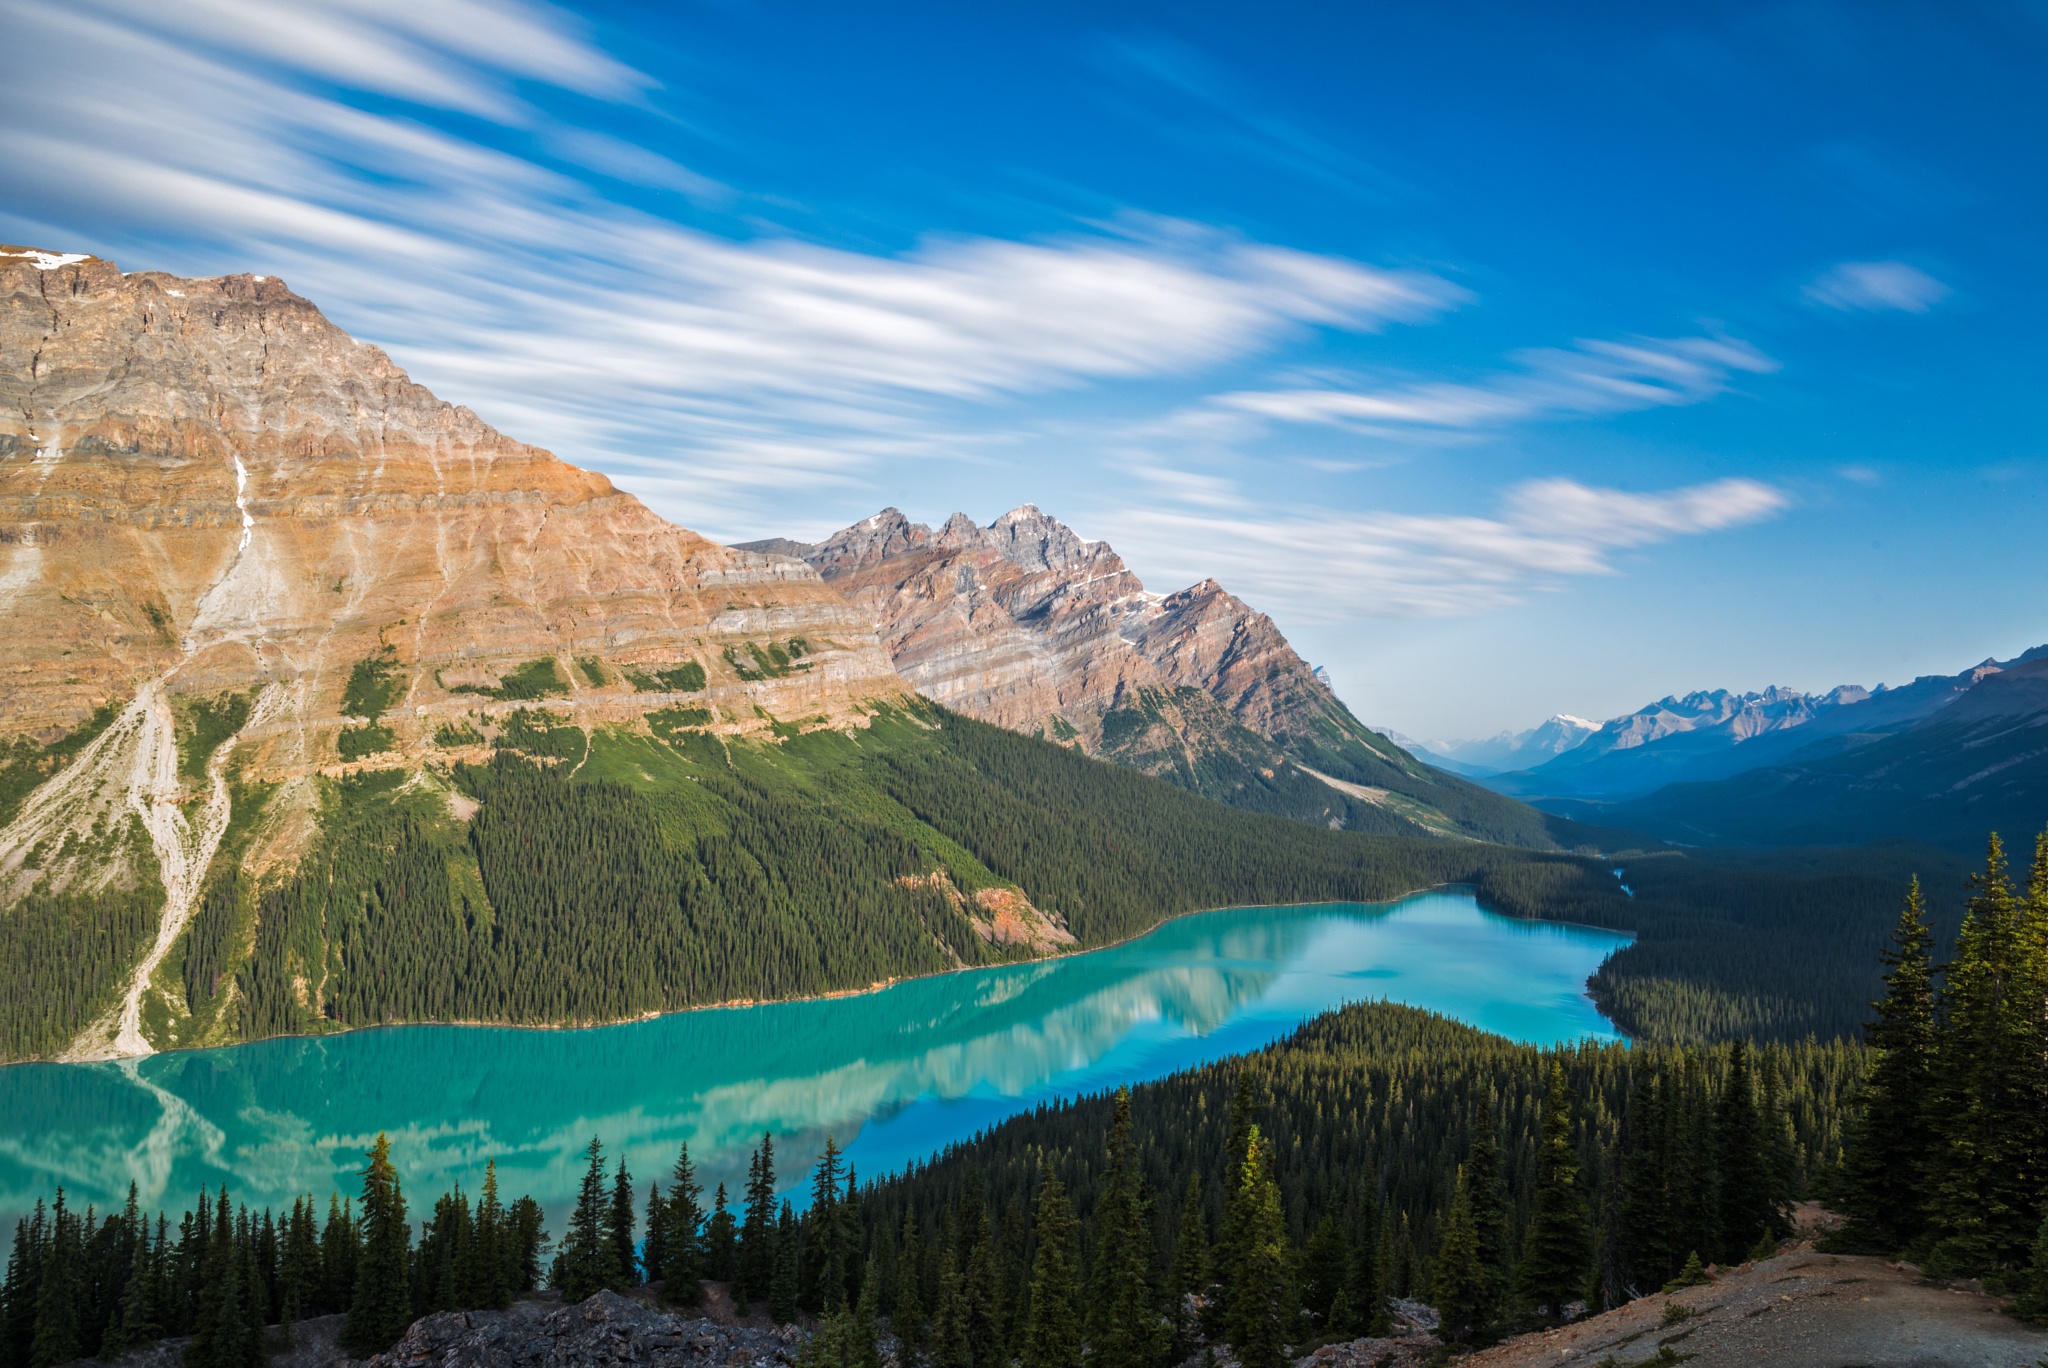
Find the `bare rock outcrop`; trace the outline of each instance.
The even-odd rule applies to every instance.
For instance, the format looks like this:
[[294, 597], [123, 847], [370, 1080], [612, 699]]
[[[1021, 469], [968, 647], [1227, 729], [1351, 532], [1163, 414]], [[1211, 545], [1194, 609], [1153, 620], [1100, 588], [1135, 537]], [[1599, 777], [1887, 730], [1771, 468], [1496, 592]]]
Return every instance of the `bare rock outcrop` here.
[[[242, 747], [273, 776], [335, 762], [347, 680], [358, 661], [388, 659], [399, 683], [382, 724], [397, 735], [390, 764], [430, 747], [440, 722], [543, 693], [587, 720], [620, 720], [663, 704], [691, 662], [706, 676], [690, 701], [734, 731], [765, 727], [757, 707], [783, 720], [857, 721], [866, 702], [902, 688], [868, 621], [800, 563], [720, 546], [662, 519], [605, 479], [510, 438], [411, 381], [380, 349], [353, 340], [279, 280], [249, 274], [189, 279], [19, 248], [0, 248], [0, 629], [11, 644], [0, 670], [0, 736], [54, 737], [153, 678], [174, 695], [207, 695], [276, 683], [289, 699]], [[508, 689], [506, 679], [539, 660], [539, 675]]]
[[415, 1321], [393, 1348], [368, 1360], [369, 1368], [713, 1368], [767, 1368], [794, 1363], [806, 1336], [798, 1327], [750, 1328], [660, 1310], [603, 1290], [582, 1303], [540, 1311], [541, 1303], [521, 1303], [504, 1312], [443, 1312]]

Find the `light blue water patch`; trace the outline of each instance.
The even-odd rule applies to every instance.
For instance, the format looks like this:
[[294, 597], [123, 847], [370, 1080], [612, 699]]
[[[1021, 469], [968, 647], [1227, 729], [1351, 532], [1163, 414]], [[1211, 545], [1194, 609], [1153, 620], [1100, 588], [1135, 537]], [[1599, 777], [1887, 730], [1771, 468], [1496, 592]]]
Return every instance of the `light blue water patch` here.
[[62, 1182], [76, 1203], [119, 1204], [132, 1177], [146, 1206], [189, 1206], [200, 1186], [224, 1183], [253, 1205], [287, 1206], [296, 1193], [354, 1192], [363, 1151], [380, 1129], [388, 1133], [409, 1194], [424, 1202], [458, 1181], [473, 1191], [494, 1156], [507, 1194], [532, 1193], [557, 1214], [574, 1194], [585, 1144], [595, 1133], [642, 1181], [664, 1175], [685, 1140], [708, 1186], [726, 1181], [736, 1202], [751, 1148], [772, 1131], [784, 1185], [793, 1192], [830, 1133], [867, 1176], [893, 1170], [1043, 1101], [1146, 1080], [1269, 1044], [1309, 1018], [1350, 1001], [1386, 999], [1427, 1008], [1517, 1040], [1541, 1044], [1617, 1037], [1583, 992], [1587, 976], [1628, 937], [1607, 931], [1509, 919], [1482, 911], [1469, 893], [1445, 890], [1390, 904], [1224, 910], [1184, 917], [1122, 946], [1050, 961], [931, 977], [845, 998], [682, 1013], [619, 1026], [565, 1032], [424, 1025], [170, 1054], [112, 1064], [0, 1068], [0, 1218], [7, 1221]]

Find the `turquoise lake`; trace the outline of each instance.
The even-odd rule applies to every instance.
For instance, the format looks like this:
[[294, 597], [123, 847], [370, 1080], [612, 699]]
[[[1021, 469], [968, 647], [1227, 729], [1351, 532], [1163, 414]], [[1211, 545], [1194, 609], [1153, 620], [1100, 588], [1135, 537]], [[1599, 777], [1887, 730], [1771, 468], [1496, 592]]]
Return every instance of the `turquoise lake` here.
[[415, 1208], [457, 1181], [474, 1191], [487, 1158], [496, 1157], [506, 1197], [529, 1192], [558, 1214], [575, 1191], [583, 1150], [594, 1133], [644, 1182], [665, 1177], [679, 1142], [687, 1141], [708, 1189], [724, 1180], [737, 1198], [751, 1148], [773, 1131], [782, 1185], [794, 1192], [829, 1133], [864, 1175], [879, 1176], [1045, 1100], [1153, 1078], [1272, 1042], [1306, 1019], [1350, 1001], [1386, 999], [1426, 1008], [1524, 1042], [1618, 1038], [1582, 991], [1587, 976], [1628, 937], [1613, 932], [1511, 919], [1484, 912], [1470, 894], [1450, 889], [1389, 903], [1225, 910], [1182, 917], [1131, 943], [1062, 959], [919, 979], [851, 997], [680, 1013], [619, 1026], [569, 1031], [420, 1025], [167, 1054], [121, 1063], [0, 1067], [0, 1216], [6, 1223], [61, 1182], [77, 1204], [118, 1205], [133, 1177], [147, 1206], [183, 1210], [202, 1186], [223, 1183], [252, 1206], [288, 1206], [295, 1193], [354, 1192], [365, 1146], [385, 1130]]

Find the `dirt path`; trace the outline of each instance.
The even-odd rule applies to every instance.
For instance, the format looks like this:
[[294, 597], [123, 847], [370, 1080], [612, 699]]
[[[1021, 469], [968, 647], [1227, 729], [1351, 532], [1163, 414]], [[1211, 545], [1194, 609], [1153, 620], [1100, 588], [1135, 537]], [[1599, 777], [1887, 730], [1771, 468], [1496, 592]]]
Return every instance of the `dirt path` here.
[[1756, 1365], [1797, 1365], [1801, 1368], [2033, 1368], [2048, 1356], [2048, 1330], [2023, 1325], [2004, 1314], [1999, 1300], [1975, 1292], [1931, 1286], [1913, 1269], [1879, 1259], [1817, 1253], [1804, 1241], [1777, 1257], [1723, 1272], [1712, 1284], [1648, 1297], [1585, 1322], [1545, 1334], [1524, 1336], [1461, 1360], [1469, 1368], [1519, 1368], [1605, 1364], [1628, 1368], [1641, 1364], [1690, 1362], [1694, 1368], [1752, 1368]]

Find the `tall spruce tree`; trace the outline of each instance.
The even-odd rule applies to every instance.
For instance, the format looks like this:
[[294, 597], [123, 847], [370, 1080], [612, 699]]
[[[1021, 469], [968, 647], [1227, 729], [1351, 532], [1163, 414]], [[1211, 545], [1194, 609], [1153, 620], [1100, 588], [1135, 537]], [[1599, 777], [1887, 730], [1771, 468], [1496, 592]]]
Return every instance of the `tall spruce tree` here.
[[1490, 1322], [1492, 1291], [1489, 1273], [1482, 1260], [1466, 1175], [1461, 1167], [1455, 1178], [1452, 1200], [1439, 1238], [1434, 1267], [1430, 1302], [1439, 1314], [1443, 1335], [1453, 1343], [1464, 1344], [1485, 1336]]
[[321, 1240], [321, 1288], [316, 1304], [320, 1315], [345, 1313], [351, 1306], [360, 1252], [360, 1229], [354, 1217], [352, 1200], [345, 1200], [331, 1192], [327, 1218]]
[[367, 1159], [360, 1202], [361, 1252], [356, 1266], [354, 1289], [341, 1339], [353, 1356], [364, 1359], [387, 1348], [397, 1340], [411, 1320], [408, 1268], [411, 1239], [399, 1177], [391, 1159], [388, 1138], [380, 1131]]
[[769, 1290], [770, 1316], [779, 1324], [793, 1324], [798, 1318], [800, 1282], [799, 1256], [800, 1232], [791, 1204], [783, 1201], [775, 1228]]
[[640, 1278], [637, 1254], [635, 1190], [623, 1153], [619, 1158], [605, 1223], [605, 1234], [611, 1251], [606, 1262], [608, 1275], [605, 1285], [615, 1291], [624, 1292], [639, 1284]]
[[1034, 1229], [1036, 1251], [1032, 1267], [1028, 1313], [1020, 1347], [1021, 1368], [1073, 1368], [1081, 1362], [1081, 1325], [1076, 1300], [1078, 1290], [1076, 1236], [1078, 1227], [1066, 1198], [1064, 1188], [1049, 1161], [1042, 1161]]
[[1149, 1280], [1153, 1258], [1151, 1223], [1140, 1181], [1130, 1105], [1130, 1089], [1125, 1086], [1116, 1095], [1103, 1183], [1094, 1212], [1094, 1265], [1087, 1303], [1087, 1327], [1091, 1364], [1099, 1368], [1148, 1368], [1160, 1357], [1159, 1320]]
[[752, 1155], [744, 1198], [744, 1215], [739, 1231], [735, 1293], [743, 1305], [769, 1297], [775, 1271], [776, 1207], [772, 1136], [764, 1134], [762, 1142]]
[[695, 1306], [702, 1301], [701, 1279], [706, 1276], [701, 1185], [697, 1180], [687, 1144], [682, 1144], [671, 1172], [669, 1193], [662, 1209], [662, 1264], [659, 1275], [663, 1282], [663, 1299], [674, 1306]]
[[1561, 1064], [1551, 1062], [1547, 1098], [1543, 1111], [1535, 1191], [1516, 1289], [1524, 1304], [1553, 1320], [1562, 1318], [1566, 1305], [1582, 1296], [1587, 1283], [1591, 1257], [1591, 1237], [1585, 1200], [1579, 1188], [1579, 1160], [1573, 1129], [1570, 1102]]
[[1207, 1294], [1210, 1282], [1210, 1244], [1200, 1176], [1192, 1170], [1188, 1175], [1172, 1257], [1167, 1274], [1168, 1311], [1172, 1334], [1171, 1361], [1181, 1362], [1195, 1352], [1196, 1318], [1192, 1308]]
[[825, 1314], [837, 1310], [845, 1299], [849, 1256], [839, 1211], [841, 1170], [840, 1155], [835, 1139], [830, 1134], [814, 1171], [811, 1205], [807, 1217], [809, 1235], [805, 1242], [802, 1276], [802, 1302], [808, 1309]]
[[1937, 1136], [1929, 1167], [1930, 1213], [1937, 1240], [1931, 1258], [1940, 1272], [1979, 1273], [2025, 1266], [2039, 1219], [2042, 1190], [2042, 948], [2031, 911], [2012, 888], [2002, 843], [1992, 836], [1983, 873], [1970, 878], [1973, 891], [1945, 979], [1943, 1017], [1931, 1109]]
[[1747, 1041], [1737, 1040], [1731, 1045], [1728, 1071], [1722, 1086], [1716, 1118], [1718, 1208], [1720, 1219], [1718, 1259], [1726, 1263], [1738, 1263], [1765, 1237], [1775, 1238], [1785, 1230], [1782, 1195], [1777, 1191], [1771, 1152], [1772, 1128], [1760, 1113]]
[[1496, 1124], [1490, 1104], [1473, 1121], [1465, 1168], [1466, 1185], [1472, 1213], [1477, 1254], [1487, 1280], [1488, 1295], [1487, 1312], [1490, 1321], [1507, 1290], [1511, 1269], [1510, 1230], [1512, 1209], [1505, 1180]]
[[59, 1185], [52, 1208], [50, 1238], [40, 1267], [29, 1368], [55, 1368], [80, 1357], [83, 1351], [77, 1304], [84, 1287], [84, 1255], [80, 1217], [68, 1209], [64, 1189]]
[[722, 1182], [716, 1188], [714, 1208], [705, 1228], [704, 1242], [705, 1276], [715, 1281], [728, 1281], [736, 1278], [738, 1263], [738, 1225], [729, 1209], [726, 1188]]
[[922, 1231], [914, 1210], [905, 1211], [891, 1313], [891, 1327], [912, 1362], [924, 1344], [926, 1327], [924, 1287], [925, 1264]]
[[601, 1142], [594, 1136], [586, 1150], [587, 1164], [551, 1279], [567, 1303], [578, 1303], [620, 1279], [615, 1266], [616, 1250], [610, 1231], [611, 1203], [607, 1195]]
[[1289, 1248], [1269, 1147], [1254, 1124], [1247, 1131], [1244, 1163], [1237, 1184], [1234, 1266], [1228, 1271], [1228, 1338], [1243, 1368], [1281, 1368], [1286, 1362], [1285, 1348], [1295, 1306], [1289, 1282]]

